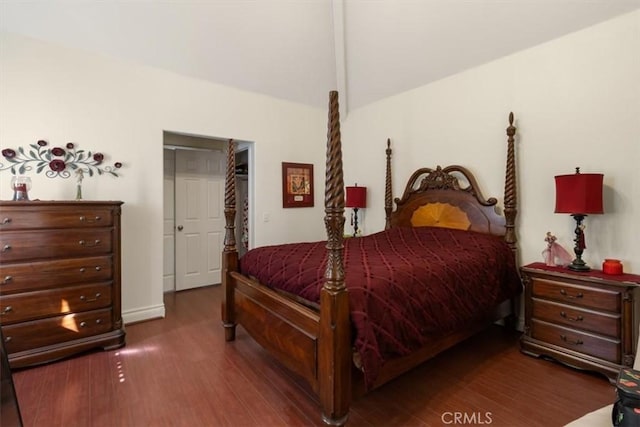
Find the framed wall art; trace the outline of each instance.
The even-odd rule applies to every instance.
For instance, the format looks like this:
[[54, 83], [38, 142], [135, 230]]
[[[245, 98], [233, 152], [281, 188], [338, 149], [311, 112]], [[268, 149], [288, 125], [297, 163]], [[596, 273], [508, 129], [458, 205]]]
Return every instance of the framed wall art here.
[[313, 171], [313, 164], [294, 163], [282, 162], [282, 176], [283, 208], [306, 207], [314, 207]]

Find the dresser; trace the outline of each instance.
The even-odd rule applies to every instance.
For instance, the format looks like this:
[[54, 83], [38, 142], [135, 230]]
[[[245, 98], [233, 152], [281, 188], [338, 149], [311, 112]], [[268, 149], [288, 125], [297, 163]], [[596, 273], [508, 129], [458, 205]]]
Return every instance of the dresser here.
[[0, 205], [0, 324], [11, 367], [16, 368], [48, 362], [94, 348], [113, 349], [125, 345], [125, 333], [121, 315], [121, 265], [120, 236], [121, 202], [73, 201], [2, 201]]
[[638, 331], [640, 294], [640, 276], [631, 274], [607, 275], [596, 269], [589, 272], [576, 272], [560, 267], [549, 267], [542, 263], [534, 263], [521, 268], [521, 273], [525, 287], [525, 332], [521, 339], [521, 349], [523, 353], [535, 356], [546, 356], [573, 367], [600, 372], [614, 382], [621, 367], [631, 367], [634, 361]]

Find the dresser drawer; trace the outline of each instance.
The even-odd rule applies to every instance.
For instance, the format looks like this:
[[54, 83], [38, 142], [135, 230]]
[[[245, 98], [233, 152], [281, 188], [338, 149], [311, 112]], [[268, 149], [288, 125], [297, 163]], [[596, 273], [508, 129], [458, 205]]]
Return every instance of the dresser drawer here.
[[88, 311], [111, 306], [111, 282], [86, 285], [23, 293], [11, 295], [0, 296], [0, 324], [5, 325], [23, 321], [54, 316], [76, 312]]
[[29, 262], [0, 265], [0, 296], [13, 293], [77, 283], [83, 283], [105, 281], [112, 278], [113, 270], [112, 266], [113, 262], [111, 255], [96, 257], [78, 258], [33, 262]]
[[113, 225], [112, 210], [107, 208], [95, 208], [78, 206], [71, 210], [67, 207], [55, 207], [41, 208], [30, 210], [23, 207], [10, 207], [2, 207], [0, 214], [0, 230], [38, 229], [43, 228], [72, 228], [95, 227], [108, 227]]
[[4, 232], [0, 233], [0, 262], [4, 263], [23, 260], [51, 258], [58, 257], [62, 255], [66, 257], [89, 256], [101, 254], [109, 254], [112, 250], [112, 238], [113, 230], [109, 228], [100, 228], [96, 229], [81, 229]]
[[550, 299], [582, 307], [608, 311], [610, 312], [619, 313], [621, 309], [621, 294], [617, 291], [583, 286], [537, 278], [532, 279], [532, 297]]
[[595, 312], [585, 309], [578, 308], [574, 306], [533, 298], [532, 303], [532, 317], [552, 323], [564, 325], [569, 327], [597, 333], [609, 336], [615, 338], [619, 337], [621, 333], [621, 320], [620, 315]]
[[617, 364], [621, 364], [620, 341], [594, 335], [574, 329], [564, 327], [533, 319], [531, 323], [531, 334], [532, 338], [551, 344], [612, 362]]
[[54, 344], [78, 339], [110, 331], [112, 327], [111, 320], [111, 309], [103, 309], [93, 311], [67, 315], [3, 326], [2, 328], [5, 339], [5, 347], [8, 353], [14, 353]]

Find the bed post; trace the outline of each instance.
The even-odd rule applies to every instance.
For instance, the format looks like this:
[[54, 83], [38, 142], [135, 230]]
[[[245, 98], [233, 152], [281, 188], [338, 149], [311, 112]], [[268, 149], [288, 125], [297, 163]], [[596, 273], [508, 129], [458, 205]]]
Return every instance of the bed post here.
[[506, 130], [508, 138], [507, 158], [504, 197], [504, 213], [506, 221], [506, 231], [504, 239], [514, 252], [514, 257], [517, 247], [517, 237], [515, 231], [515, 221], [517, 213], [517, 198], [516, 171], [514, 149], [514, 138], [517, 128], [513, 126], [514, 116], [512, 111], [509, 115], [509, 125]]
[[[504, 196], [504, 212], [506, 223], [506, 232], [504, 238], [506, 242], [510, 247], [512, 251], [516, 265], [518, 265], [517, 246], [517, 236], [515, 232], [515, 221], [517, 213], [517, 196], [516, 173], [514, 146], [514, 137], [516, 132], [516, 128], [513, 124], [514, 118], [513, 112], [509, 113], [509, 125], [506, 130], [508, 138], [506, 172]], [[518, 323], [518, 317], [519, 297], [511, 298], [511, 312], [505, 319], [505, 326], [509, 329], [516, 330]]]
[[222, 255], [222, 282], [224, 293], [224, 298], [222, 304], [222, 319], [225, 330], [225, 341], [234, 341], [236, 328], [235, 313], [234, 288], [230, 273], [238, 270], [238, 254], [236, 246], [235, 231], [236, 207], [235, 168], [235, 142], [231, 138], [228, 143], [228, 149], [226, 175], [225, 182], [225, 206], [224, 211], [226, 223], [225, 228], [224, 248]]
[[351, 393], [351, 356], [349, 310], [348, 295], [344, 280], [343, 248], [344, 218], [344, 189], [339, 116], [338, 95], [337, 91], [330, 91], [325, 189], [325, 224], [327, 232], [327, 264], [325, 274], [326, 281], [320, 293], [320, 327], [318, 341], [318, 367], [319, 395], [322, 411], [322, 419], [326, 424], [340, 426], [347, 422]]
[[390, 141], [389, 137], [387, 141], [386, 156], [386, 164], [385, 187], [385, 229], [389, 229], [391, 226], [390, 219], [392, 211], [392, 188], [391, 165], [391, 157], [392, 151], [390, 147]]

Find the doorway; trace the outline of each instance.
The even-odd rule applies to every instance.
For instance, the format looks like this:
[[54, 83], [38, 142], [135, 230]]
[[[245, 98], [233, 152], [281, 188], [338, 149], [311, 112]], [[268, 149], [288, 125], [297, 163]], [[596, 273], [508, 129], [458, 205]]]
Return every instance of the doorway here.
[[236, 180], [236, 239], [238, 255], [243, 256], [251, 245], [251, 233], [248, 231], [253, 229], [250, 212], [252, 208], [252, 203], [248, 203], [251, 199], [249, 181], [249, 165], [254, 163], [249, 157], [252, 155], [251, 144], [247, 144], [239, 143], [236, 148], [235, 160], [236, 166], [235, 174]]
[[[164, 131], [164, 188], [163, 197], [164, 211], [163, 236], [164, 252], [163, 291], [170, 292], [221, 283], [221, 255], [224, 239], [224, 183], [226, 167], [227, 140], [193, 136]], [[249, 189], [251, 172], [252, 143], [240, 143], [237, 150], [246, 152], [243, 156], [247, 161], [244, 165], [242, 171], [245, 192], [248, 202], [250, 195]], [[238, 206], [236, 229], [243, 223], [250, 224], [250, 210], [245, 213], [246, 217], [242, 217], [244, 211]], [[242, 235], [247, 241], [251, 241], [251, 229], [247, 229], [247, 235]], [[238, 250], [242, 246], [238, 239]]]

